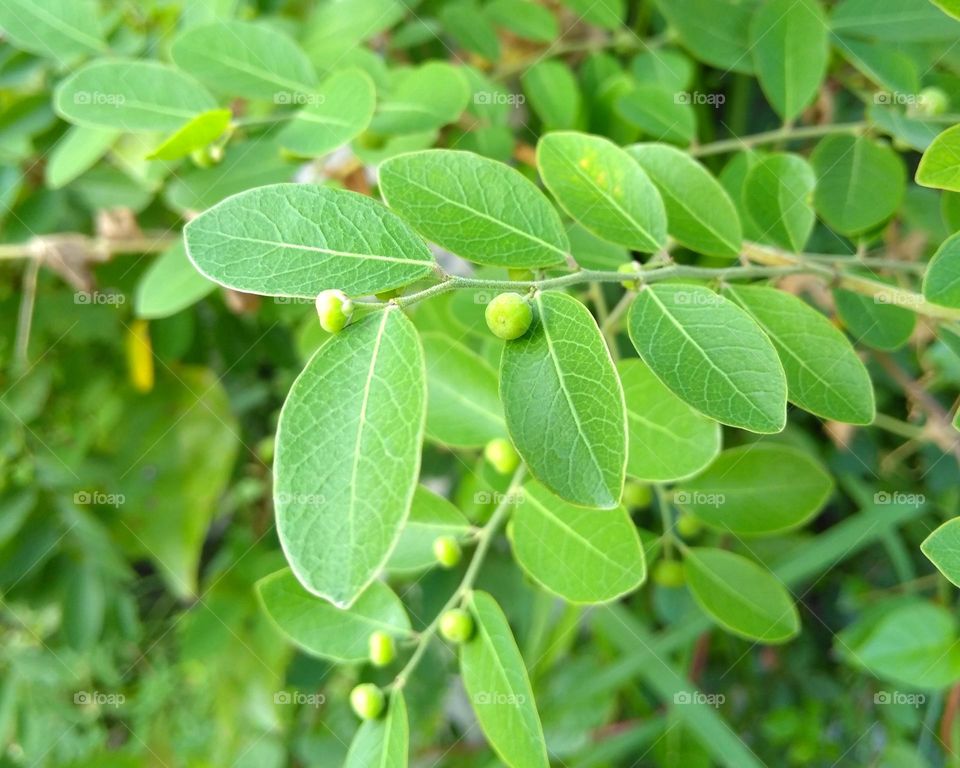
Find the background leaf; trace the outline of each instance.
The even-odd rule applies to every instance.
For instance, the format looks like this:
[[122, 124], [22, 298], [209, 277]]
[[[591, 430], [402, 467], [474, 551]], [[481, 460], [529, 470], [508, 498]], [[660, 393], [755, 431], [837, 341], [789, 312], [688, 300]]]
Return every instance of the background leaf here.
[[960, 125], [950, 127], [938, 135], [924, 153], [916, 172], [916, 182], [923, 186], [960, 192]]
[[216, 285], [199, 273], [188, 260], [183, 243], [177, 243], [155, 259], [143, 274], [138, 282], [135, 298], [135, 310], [138, 317], [149, 318], [157, 318], [168, 317], [194, 304], [215, 289]]
[[449, 536], [461, 541], [465, 539], [473, 529], [463, 513], [448, 500], [434, 493], [423, 486], [417, 486], [413, 499], [409, 516], [398, 541], [388, 561], [388, 569], [392, 572], [413, 572], [436, 566], [437, 560], [433, 550], [433, 543], [439, 536]]
[[956, 586], [960, 586], [960, 518], [954, 518], [944, 523], [934, 530], [921, 544], [921, 548], [924, 554], [948, 580]]
[[355, 736], [346, 759], [345, 768], [404, 768], [408, 765], [409, 735], [408, 714], [405, 699], [401, 690], [396, 690], [390, 696], [386, 714], [380, 718], [364, 721]]
[[812, 205], [816, 179], [814, 169], [799, 155], [781, 153], [759, 158], [750, 168], [744, 180], [743, 193], [744, 206], [761, 234], [756, 238], [796, 252], [803, 250], [817, 220]]
[[96, 3], [89, 0], [45, 0], [39, 3], [28, 0], [6, 0], [0, 6], [0, 27], [13, 44], [20, 48], [63, 62], [72, 57], [106, 52], [107, 47], [104, 41], [103, 17]]

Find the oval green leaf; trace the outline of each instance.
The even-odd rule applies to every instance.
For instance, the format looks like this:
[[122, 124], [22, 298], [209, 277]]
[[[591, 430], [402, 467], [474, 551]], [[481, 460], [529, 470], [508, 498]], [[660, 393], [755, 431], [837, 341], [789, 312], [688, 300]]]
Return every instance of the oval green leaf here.
[[578, 505], [610, 509], [619, 504], [624, 480], [626, 457], [626, 425], [623, 392], [609, 352], [592, 315], [581, 302], [558, 292], [539, 293], [534, 300], [534, 321], [525, 336], [505, 344], [501, 362], [500, 392], [510, 436], [533, 476], [561, 498]]
[[664, 141], [683, 146], [689, 146], [696, 136], [697, 125], [695, 112], [687, 99], [687, 94], [672, 92], [657, 84], [641, 84], [620, 96], [616, 102], [616, 109], [623, 118], [640, 129], [644, 135], [656, 141]]
[[89, 0], [6, 0], [0, 4], [0, 24], [5, 36], [18, 48], [65, 63], [71, 57], [102, 53], [108, 49], [104, 39], [104, 15], [96, 2]]
[[383, 164], [379, 175], [381, 191], [387, 204], [424, 236], [442, 247], [476, 263], [519, 268], [543, 267], [563, 261], [569, 249], [565, 231], [557, 211], [539, 189], [519, 172], [502, 163], [468, 152], [448, 150], [428, 150], [396, 156]]
[[937, 136], [923, 154], [916, 173], [916, 182], [922, 186], [960, 192], [960, 124], [947, 129]]
[[371, 129], [378, 134], [409, 134], [434, 130], [456, 120], [467, 106], [470, 96], [470, 90], [466, 77], [455, 67], [443, 61], [433, 61], [416, 68], [395, 73], [393, 86], [380, 104], [371, 124]]
[[798, 155], [783, 153], [760, 157], [750, 168], [745, 178], [742, 195], [744, 207], [761, 234], [757, 239], [772, 243], [795, 252], [802, 251], [816, 223], [816, 217], [812, 205], [816, 179], [815, 172], [806, 160]]
[[162, 254], [148, 267], [141, 277], [137, 285], [134, 304], [137, 316], [151, 319], [168, 317], [196, 303], [215, 289], [216, 285], [208, 280], [196, 270], [187, 258], [183, 244], [177, 243]]
[[921, 551], [951, 583], [960, 588], [960, 518], [955, 518], [942, 524], [927, 537], [921, 545]]
[[392, 550], [407, 518], [418, 476], [425, 415], [426, 390], [422, 350], [415, 328], [400, 310], [391, 307], [348, 328], [322, 346], [292, 386], [279, 420], [274, 476], [274, 497], [279, 538], [294, 574], [308, 590], [340, 607], [349, 608], [382, 568]]
[[314, 298], [324, 289], [337, 288], [354, 297], [403, 286], [432, 273], [434, 261], [424, 242], [395, 214], [363, 194], [304, 184], [278, 184], [252, 189], [226, 199], [189, 223], [184, 231], [189, 257], [201, 272], [214, 281], [231, 288], [260, 294]]
[[931, 261], [923, 280], [923, 295], [929, 301], [947, 307], [960, 308], [960, 233], [953, 235], [941, 244]]
[[662, 283], [645, 287], [637, 297], [628, 315], [629, 336], [640, 356], [664, 384], [683, 400], [704, 414], [722, 423], [761, 433], [781, 432], [786, 422], [786, 379], [777, 352], [759, 326], [743, 310], [713, 291], [699, 285]]
[[204, 148], [221, 136], [229, 125], [231, 118], [231, 111], [218, 109], [205, 112], [198, 115], [176, 131], [146, 157], [151, 160], [176, 160], [186, 156], [196, 150]]

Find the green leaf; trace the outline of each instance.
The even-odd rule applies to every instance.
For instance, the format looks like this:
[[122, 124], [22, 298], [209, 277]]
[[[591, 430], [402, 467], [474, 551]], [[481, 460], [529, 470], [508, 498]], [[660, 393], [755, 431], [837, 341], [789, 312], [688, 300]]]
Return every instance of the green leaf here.
[[627, 473], [630, 477], [649, 482], [669, 482], [692, 476], [704, 468], [716, 457], [721, 445], [721, 429], [718, 423], [697, 412], [666, 387], [640, 359], [620, 360], [617, 366], [625, 395], [629, 443]]
[[545, 184], [563, 209], [587, 229], [606, 240], [645, 252], [656, 252], [665, 246], [667, 232], [666, 214], [661, 196], [646, 174], [627, 152], [603, 138], [574, 132], [556, 132], [541, 137], [537, 147], [537, 164]]
[[395, 73], [396, 81], [380, 104], [371, 124], [373, 132], [384, 134], [408, 134], [433, 130], [455, 121], [466, 108], [470, 97], [470, 88], [465, 76], [455, 67], [443, 61], [433, 61], [416, 68]]
[[45, 170], [46, 182], [51, 189], [58, 189], [65, 186], [95, 165], [109, 150], [121, 135], [121, 131], [80, 126], [71, 126], [50, 152]]
[[176, 160], [186, 156], [196, 150], [204, 148], [221, 136], [230, 124], [231, 114], [230, 110], [221, 110], [217, 109], [201, 113], [188, 122], [163, 141], [160, 145], [146, 157], [150, 160]]
[[485, 5], [484, 12], [492, 22], [509, 30], [516, 35], [531, 41], [550, 43], [559, 36], [558, 20], [549, 9], [528, 0], [493, 0]]
[[626, 13], [625, 0], [563, 0], [563, 4], [573, 9], [578, 21], [583, 21], [610, 29], [617, 29], [623, 24]]
[[750, 25], [750, 44], [755, 70], [762, 89], [779, 116], [785, 121], [792, 121], [813, 101], [826, 75], [829, 54], [828, 31], [825, 14], [818, 0], [770, 0], [755, 13]]
[[916, 599], [911, 599], [889, 608], [882, 606], [877, 615], [868, 615], [838, 635], [836, 650], [847, 662], [885, 680], [904, 685], [910, 689], [941, 689], [960, 679], [960, 646], [958, 642], [956, 621], [951, 611], [942, 606]]
[[685, 247], [703, 254], [720, 257], [736, 257], [740, 251], [742, 236], [739, 217], [735, 206], [720, 183], [699, 163], [680, 150], [661, 144], [638, 144], [629, 148], [628, 152], [640, 165], [658, 188], [666, 208], [669, 234]]
[[578, 505], [605, 508], [618, 506], [623, 488], [626, 457], [626, 429], [622, 389], [607, 348], [593, 317], [582, 303], [560, 292], [543, 292], [534, 297], [534, 322], [523, 337], [505, 344], [501, 364], [500, 392], [510, 436], [533, 476], [561, 498]]
[[340, 0], [323, 0], [312, 5], [313, 13], [308, 21], [303, 40], [303, 49], [308, 51], [312, 61], [322, 69], [329, 69], [343, 64], [344, 58], [362, 42], [378, 35], [401, 20], [410, 8], [398, 0], [365, 0], [361, 3], [345, 3]]
[[781, 532], [800, 526], [817, 514], [828, 501], [833, 489], [832, 479], [822, 466], [803, 451], [790, 446], [770, 443], [757, 443], [726, 450], [701, 474], [676, 486], [674, 498], [680, 507], [696, 516], [712, 527], [742, 535], [763, 535]]
[[[834, 45], [848, 62], [873, 82], [889, 91], [910, 94], [917, 93], [920, 89], [918, 72], [914, 61], [907, 55], [897, 50], [892, 50], [890, 46], [879, 42], [864, 42], [845, 35], [833, 35]], [[876, 100], [886, 95], [877, 93]]]
[[949, 128], [938, 135], [922, 156], [916, 174], [916, 182], [923, 186], [960, 192], [960, 124]]
[[348, 609], [383, 567], [407, 518], [419, 471], [426, 395], [422, 349], [414, 327], [399, 309], [389, 308], [350, 327], [328, 341], [309, 362], [292, 387], [279, 419], [274, 475], [274, 496], [279, 537], [294, 574], [309, 591]]
[[886, 134], [919, 152], [925, 151], [933, 142], [939, 134], [939, 127], [935, 124], [919, 119], [915, 119], [909, 112], [900, 107], [887, 106], [880, 104], [872, 104], [868, 109], [868, 118], [874, 127], [880, 132]]
[[780, 432], [786, 424], [786, 379], [775, 349], [757, 324], [743, 310], [713, 291], [699, 285], [662, 283], [646, 287], [638, 295], [628, 315], [629, 335], [640, 356], [664, 384], [691, 406], [722, 423], [761, 433]]
[[817, 181], [814, 201], [817, 212], [828, 225], [841, 234], [853, 236], [874, 228], [892, 216], [899, 207], [905, 193], [906, 181], [903, 161], [890, 147], [863, 136], [833, 135], [821, 141], [812, 154], [811, 161], [817, 175]]
[[806, 160], [798, 155], [782, 153], [766, 156], [758, 159], [749, 170], [744, 182], [743, 203], [750, 217], [762, 233], [760, 238], [795, 252], [802, 251], [815, 225], [816, 218], [812, 205], [813, 195], [816, 184], [816, 173]]
[[371, 294], [406, 285], [431, 273], [434, 261], [424, 242], [397, 216], [364, 194], [304, 184], [278, 184], [249, 190], [229, 198], [190, 222], [184, 230], [189, 258], [203, 274], [218, 283], [242, 291], [274, 295], [314, 298], [324, 289], [337, 288], [352, 296]]
[[932, 0], [933, 3], [944, 12], [957, 19], [960, 19], [960, 1], [956, 0]]
[[389, 160], [379, 169], [381, 191], [388, 205], [428, 239], [466, 259], [482, 264], [522, 268], [553, 265], [564, 260], [570, 246], [558, 213], [539, 189], [519, 172], [502, 163], [467, 152], [439, 149], [400, 155]]
[[771, 644], [786, 642], [800, 632], [800, 621], [796, 608], [787, 590], [773, 574], [742, 556], [720, 549], [692, 548], [684, 550], [684, 567], [687, 583], [694, 598], [703, 610], [718, 624], [725, 629], [748, 639]]
[[694, 62], [680, 51], [661, 48], [656, 50], [641, 51], [631, 60], [630, 71], [639, 83], [656, 83], [672, 94], [680, 94], [691, 86], [694, 76]]
[[298, 96], [311, 92], [316, 83], [316, 75], [308, 58], [293, 40], [279, 30], [250, 22], [238, 21], [219, 21], [187, 29], [174, 39], [170, 51], [174, 63], [181, 69], [191, 73], [214, 91], [247, 98], [269, 100], [279, 104], [296, 102]]
[[192, 77], [165, 65], [149, 61], [101, 60], [92, 63], [76, 71], [60, 83], [55, 92], [56, 110], [70, 122], [88, 127], [114, 129], [131, 132], [144, 131], [175, 131], [199, 114], [217, 107], [211, 95]]
[[697, 59], [717, 68], [750, 74], [752, 70], [752, 59], [750, 55], [748, 33], [752, 17], [756, 14], [759, 3], [752, 0], [741, 2], [737, 0], [655, 0], [655, 5], [675, 32], [681, 44]]
[[621, 95], [616, 103], [616, 109], [624, 119], [640, 128], [644, 135], [656, 141], [665, 141], [683, 146], [689, 146], [696, 137], [696, 115], [685, 94], [669, 91], [657, 84], [642, 84]]
[[546, 59], [538, 62], [524, 72], [521, 77], [523, 89], [535, 114], [540, 118], [545, 131], [577, 128], [581, 109], [581, 94], [576, 80], [569, 66], [560, 59]]
[[369, 656], [369, 636], [374, 631], [380, 630], [398, 638], [408, 635], [412, 629], [404, 605], [387, 585], [375, 580], [359, 597], [350, 610], [342, 610], [305, 590], [289, 568], [285, 568], [257, 581], [256, 592], [263, 609], [286, 639], [308, 654], [340, 663], [357, 663], [366, 661]]
[[606, 510], [577, 507], [562, 501], [536, 482], [527, 482], [513, 514], [514, 527], [513, 542], [514, 553], [518, 563], [531, 578], [547, 590], [572, 603], [587, 604], [609, 602], [636, 590], [647, 576], [642, 546], [636, 529], [625, 509], [621, 506]]
[[0, 27], [9, 41], [18, 48], [65, 63], [71, 57], [93, 54], [104, 53], [107, 48], [104, 38], [103, 20], [106, 18], [96, 3], [91, 0], [5, 0], [0, 6]]
[[138, 282], [135, 297], [135, 312], [138, 317], [154, 319], [168, 317], [194, 304], [214, 290], [216, 286], [199, 273], [187, 259], [183, 242], [178, 242], [156, 258], [143, 274]]
[[853, 424], [870, 424], [876, 412], [872, 384], [866, 368], [847, 338], [822, 314], [797, 297], [773, 288], [757, 286], [729, 286], [725, 289], [728, 296], [741, 307], [760, 325], [777, 350], [786, 373], [789, 401], [806, 410], [823, 418]]
[[856, 344], [863, 344], [878, 349], [890, 351], [900, 348], [908, 341], [916, 325], [916, 314], [909, 309], [891, 304], [880, 303], [875, 298], [841, 289], [834, 289], [833, 296], [837, 311], [843, 323]]
[[375, 109], [376, 95], [373, 80], [360, 69], [352, 68], [337, 72], [320, 84], [314, 93], [310, 94], [308, 106], [299, 112], [279, 134], [278, 140], [286, 150], [300, 157], [317, 157], [328, 153], [351, 141], [365, 130], [370, 123]]
[[921, 544], [921, 551], [951, 583], [960, 588], [960, 518], [954, 518], [937, 527]]
[[449, 536], [459, 540], [464, 540], [472, 530], [470, 523], [459, 510], [450, 501], [419, 485], [414, 494], [409, 517], [401, 533], [400, 538], [389, 559], [387, 566], [389, 571], [405, 573], [419, 571], [436, 565], [437, 561], [433, 549], [434, 540], [441, 536]]
[[623, 247], [601, 239], [578, 224], [572, 222], [567, 228], [567, 233], [569, 240], [571, 253], [576, 263], [585, 269], [614, 270], [630, 259], [628, 250]]
[[380, 718], [364, 721], [355, 735], [348, 752], [344, 768], [407, 768], [409, 757], [409, 729], [407, 708], [402, 691], [398, 689], [391, 693], [386, 713]]
[[871, 0], [845, 0], [833, 8], [830, 19], [830, 26], [835, 31], [860, 37], [898, 43], [934, 40], [955, 40], [960, 32], [960, 25], [945, 15], [928, 0], [884, 0], [881, 4]]
[[440, 18], [447, 32], [464, 48], [492, 61], [496, 60], [500, 54], [500, 43], [493, 25], [477, 4], [471, 0], [462, 0], [445, 4], [440, 11]]
[[941, 244], [931, 261], [923, 280], [923, 295], [928, 301], [947, 307], [960, 308], [960, 232], [953, 235]]
[[504, 763], [511, 768], [548, 768], [549, 764], [542, 729], [526, 668], [505, 616], [493, 597], [484, 592], [475, 591], [469, 595], [468, 607], [476, 623], [475, 636], [461, 647], [460, 664], [463, 683], [482, 730], [493, 749]]
[[429, 439], [442, 444], [459, 448], [481, 447], [494, 438], [507, 436], [502, 406], [499, 398], [497, 373], [486, 361], [470, 349], [444, 333], [425, 333], [422, 338], [425, 352], [428, 399], [426, 429]]

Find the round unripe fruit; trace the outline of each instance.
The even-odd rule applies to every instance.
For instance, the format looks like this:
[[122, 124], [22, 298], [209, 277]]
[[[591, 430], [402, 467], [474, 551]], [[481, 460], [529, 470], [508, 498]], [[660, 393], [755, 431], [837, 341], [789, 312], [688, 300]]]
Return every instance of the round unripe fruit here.
[[351, 691], [350, 698], [351, 707], [359, 718], [366, 720], [376, 719], [383, 711], [385, 704], [385, 697], [380, 688], [373, 684], [359, 684]]
[[441, 616], [439, 627], [441, 636], [452, 643], [460, 644], [469, 640], [473, 633], [474, 624], [471, 615], [463, 609], [451, 609]]
[[656, 564], [653, 574], [653, 581], [660, 586], [674, 588], [681, 587], [685, 582], [685, 577], [683, 567], [681, 563], [673, 560], [661, 560]]
[[[636, 262], [627, 262], [619, 266], [617, 270], [620, 273], [634, 275], [639, 271], [640, 265]], [[621, 282], [621, 285], [628, 290], [637, 290], [639, 285], [637, 280], [626, 280]]]
[[461, 548], [456, 539], [450, 536], [441, 536], [433, 541], [433, 553], [438, 563], [444, 568], [449, 569], [454, 567], [460, 562], [462, 553]]
[[924, 116], [936, 116], [946, 113], [950, 105], [949, 97], [945, 91], [935, 86], [931, 86], [923, 89], [919, 94], [918, 100], [915, 111]]
[[371, 633], [368, 642], [370, 660], [373, 665], [379, 667], [383, 667], [388, 665], [396, 658], [396, 645], [393, 637], [380, 629]]
[[503, 438], [496, 438], [487, 443], [484, 449], [484, 458], [499, 474], [508, 475], [516, 471], [520, 463], [520, 456], [510, 441]]
[[653, 495], [650, 485], [630, 481], [625, 484], [622, 499], [623, 504], [629, 509], [637, 509], [649, 507], [652, 502]]
[[675, 527], [678, 534], [685, 539], [690, 539], [699, 535], [702, 530], [702, 524], [699, 519], [689, 514], [683, 514], [677, 519]]
[[497, 337], [506, 340], [514, 340], [526, 333], [532, 322], [532, 311], [529, 304], [524, 297], [517, 293], [509, 292], [499, 294], [486, 306], [485, 317], [489, 329]]
[[347, 324], [354, 310], [353, 302], [340, 290], [325, 290], [318, 295], [316, 301], [316, 307], [321, 326], [326, 331], [334, 334], [340, 332]]

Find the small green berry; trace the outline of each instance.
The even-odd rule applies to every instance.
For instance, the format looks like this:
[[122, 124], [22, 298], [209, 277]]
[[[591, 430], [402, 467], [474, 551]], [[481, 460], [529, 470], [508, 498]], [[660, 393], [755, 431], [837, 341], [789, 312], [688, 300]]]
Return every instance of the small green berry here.
[[677, 588], [682, 586], [685, 582], [685, 578], [683, 566], [680, 562], [673, 560], [661, 560], [656, 565], [653, 572], [653, 582], [664, 587]]
[[466, 611], [462, 609], [451, 609], [441, 616], [439, 627], [441, 635], [451, 643], [460, 644], [469, 640], [473, 633], [474, 624], [472, 616]]
[[385, 704], [384, 694], [378, 686], [368, 683], [358, 685], [351, 691], [350, 698], [351, 707], [359, 718], [366, 720], [376, 719], [383, 711]]
[[340, 332], [347, 324], [354, 310], [353, 302], [340, 290], [325, 290], [318, 295], [316, 301], [316, 307], [321, 326], [326, 331], [333, 334]]
[[702, 530], [702, 524], [699, 519], [692, 515], [688, 514], [681, 514], [677, 520], [675, 526], [677, 533], [685, 539], [692, 539], [699, 535]]
[[505, 529], [505, 534], [508, 540], [512, 543], [514, 542], [515, 530], [515, 524], [513, 519], [509, 519], [507, 523]]
[[508, 439], [501, 437], [496, 437], [483, 448], [483, 456], [491, 466], [502, 475], [512, 475], [520, 465], [520, 455]]
[[532, 322], [533, 315], [529, 304], [525, 298], [518, 293], [506, 292], [498, 295], [486, 306], [485, 317], [489, 329], [497, 337], [506, 340], [514, 340], [526, 333]]
[[379, 667], [383, 667], [388, 665], [396, 658], [396, 646], [394, 638], [387, 633], [381, 630], [375, 630], [369, 637], [368, 643], [370, 660], [373, 665]]
[[[619, 273], [635, 275], [640, 268], [640, 264], [636, 262], [627, 262], [619, 266], [617, 270]], [[621, 282], [621, 285], [628, 290], [637, 290], [639, 286], [639, 282], [636, 280], [626, 280]]]
[[950, 99], [946, 92], [938, 87], [932, 86], [923, 89], [919, 94], [915, 110], [919, 114], [925, 116], [937, 116], [946, 113], [950, 105]]
[[640, 509], [649, 507], [652, 502], [653, 496], [650, 485], [629, 481], [625, 484], [622, 499], [624, 505], [629, 509]]
[[433, 552], [438, 562], [443, 568], [448, 569], [455, 567], [460, 562], [462, 554], [461, 547], [455, 538], [451, 536], [440, 536], [433, 541]]
[[535, 277], [534, 273], [528, 269], [508, 268], [508, 276], [511, 281], [533, 281]]

